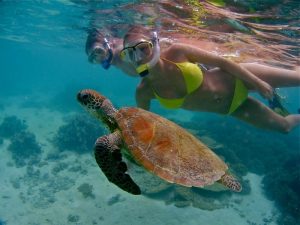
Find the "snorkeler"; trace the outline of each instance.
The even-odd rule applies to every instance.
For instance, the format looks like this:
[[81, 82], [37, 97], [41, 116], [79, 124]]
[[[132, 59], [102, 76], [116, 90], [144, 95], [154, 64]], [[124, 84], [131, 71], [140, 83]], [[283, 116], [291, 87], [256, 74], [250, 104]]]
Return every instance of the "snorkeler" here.
[[136, 76], [137, 74], [135, 69], [131, 63], [123, 61], [119, 56], [122, 49], [123, 44], [123, 40], [119, 38], [106, 36], [97, 29], [92, 29], [89, 33], [86, 42], [85, 50], [88, 57], [89, 62], [97, 64], [101, 64], [102, 67], [107, 70], [112, 65], [120, 69], [124, 72], [129, 75]]
[[[300, 115], [289, 115], [285, 117], [276, 113], [259, 101], [247, 95], [249, 91], [258, 91], [261, 95], [267, 99], [273, 98], [273, 89], [277, 87], [291, 87], [300, 85], [300, 74], [295, 71], [253, 63], [242, 63], [238, 64], [230, 60], [213, 54], [191, 45], [179, 43], [174, 43], [167, 49], [160, 52], [159, 44], [157, 34], [148, 30], [143, 27], [134, 27], [128, 31], [124, 38], [124, 47], [120, 54], [121, 59], [126, 62], [130, 63], [136, 68], [136, 72], [140, 74], [142, 80], [136, 91], [136, 99], [138, 107], [150, 110], [151, 99], [157, 99], [162, 106], [171, 109], [176, 109], [180, 108], [195, 111], [204, 111], [230, 115], [257, 127], [287, 133], [300, 123]], [[213, 69], [204, 70], [199, 64], [203, 64], [213, 67]]]

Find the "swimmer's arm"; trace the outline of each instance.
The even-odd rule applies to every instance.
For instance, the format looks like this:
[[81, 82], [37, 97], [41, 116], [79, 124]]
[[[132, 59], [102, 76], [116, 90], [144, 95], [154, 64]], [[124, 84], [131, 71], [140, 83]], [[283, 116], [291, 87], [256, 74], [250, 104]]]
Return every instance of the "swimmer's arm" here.
[[146, 80], [142, 80], [140, 84], [138, 86], [136, 90], [136, 96], [135, 94], [136, 99], [137, 107], [147, 110], [151, 109], [150, 108], [151, 100], [154, 96], [153, 97], [153, 92], [151, 87]]
[[181, 45], [181, 47], [186, 56], [189, 61], [194, 62], [202, 63], [218, 67], [223, 70], [248, 83], [252, 85], [259, 91], [261, 95], [267, 98], [271, 98], [273, 94], [273, 90], [271, 86], [267, 83], [259, 78], [249, 71], [243, 67], [236, 63], [223, 57], [219, 56], [192, 46], [186, 45]]

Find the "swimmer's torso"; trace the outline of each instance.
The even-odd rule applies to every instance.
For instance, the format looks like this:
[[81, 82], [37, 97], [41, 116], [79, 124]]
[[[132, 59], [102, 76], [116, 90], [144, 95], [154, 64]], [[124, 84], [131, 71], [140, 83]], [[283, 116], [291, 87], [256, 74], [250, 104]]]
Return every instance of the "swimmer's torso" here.
[[[183, 58], [179, 61], [177, 57], [169, 57], [168, 61], [164, 60], [160, 60], [160, 70], [154, 70], [150, 72], [155, 74], [155, 78], [150, 80], [151, 86], [156, 94], [165, 99], [172, 99], [185, 98], [181, 108], [192, 110], [200, 110], [221, 113], [227, 113], [232, 100], [235, 78], [229, 74], [225, 74], [217, 68], [208, 71], [202, 70], [203, 75], [203, 79], [199, 88], [187, 95], [187, 86], [181, 70], [173, 62], [184, 62]], [[168, 57], [168, 54], [164, 54], [164, 58]]]

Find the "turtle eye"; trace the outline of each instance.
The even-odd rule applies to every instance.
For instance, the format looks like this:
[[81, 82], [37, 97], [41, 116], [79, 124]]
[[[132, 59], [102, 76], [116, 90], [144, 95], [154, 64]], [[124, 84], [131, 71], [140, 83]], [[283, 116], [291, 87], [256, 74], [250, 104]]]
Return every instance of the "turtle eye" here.
[[82, 94], [81, 97], [83, 100], [87, 100], [88, 98], [88, 94]]
[[87, 93], [78, 93], [77, 97], [78, 101], [85, 105], [88, 103], [89, 99], [89, 94]]

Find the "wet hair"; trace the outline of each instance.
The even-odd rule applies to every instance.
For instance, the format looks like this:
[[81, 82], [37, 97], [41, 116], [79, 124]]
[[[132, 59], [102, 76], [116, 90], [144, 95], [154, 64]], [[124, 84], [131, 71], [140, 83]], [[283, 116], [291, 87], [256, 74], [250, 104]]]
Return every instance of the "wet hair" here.
[[92, 48], [95, 43], [103, 43], [103, 41], [105, 37], [105, 35], [98, 30], [99, 29], [94, 28], [92, 29], [88, 32], [87, 41], [86, 39], [85, 51], [87, 55], [88, 53], [88, 51]]
[[130, 28], [124, 36], [123, 40], [123, 44], [125, 44], [126, 41], [132, 37], [140, 36], [146, 39], [150, 39], [152, 35], [152, 30], [140, 25], [135, 25]]

